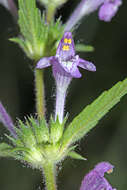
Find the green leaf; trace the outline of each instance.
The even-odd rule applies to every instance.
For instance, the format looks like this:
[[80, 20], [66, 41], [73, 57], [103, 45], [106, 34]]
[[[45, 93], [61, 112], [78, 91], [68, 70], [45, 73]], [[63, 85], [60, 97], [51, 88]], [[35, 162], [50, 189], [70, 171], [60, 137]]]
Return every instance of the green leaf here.
[[18, 22], [20, 30], [21, 35], [19, 37], [15, 38], [11, 38], [10, 41], [12, 41], [18, 44], [23, 50], [29, 58], [34, 60], [37, 61], [41, 58], [45, 56], [51, 56], [55, 54], [56, 48], [58, 42], [62, 36], [64, 28], [64, 27], [58, 18], [56, 22], [53, 21], [49, 24], [46, 23], [46, 19], [44, 14], [42, 15], [41, 16], [41, 12], [36, 6], [36, 0], [18, 0], [19, 6], [19, 10], [18, 12], [19, 18]]
[[19, 23], [20, 31], [22, 36], [17, 37], [19, 38], [15, 38], [9, 39], [12, 41], [16, 43], [22, 48], [29, 58], [36, 60], [40, 59], [43, 55], [44, 49], [44, 44], [47, 38], [48, 25], [46, 24], [44, 15], [42, 16], [40, 11], [36, 6], [36, 0], [18, 0], [19, 8], [18, 14], [19, 16], [18, 25]]
[[93, 52], [94, 51], [94, 47], [89, 45], [80, 44], [76, 44], [75, 49], [77, 50], [75, 51], [82, 52]]
[[29, 51], [28, 47], [27, 47], [25, 42], [23, 38], [19, 37], [21, 38], [16, 37], [18, 38], [11, 38], [9, 39], [10, 41], [18, 44], [28, 55], [27, 55], [29, 58], [30, 54], [29, 56]]
[[24, 147], [19, 148], [21, 147], [19, 147], [15, 148], [5, 143], [1, 143], [0, 146], [0, 157], [11, 157], [16, 159], [17, 160], [22, 160], [23, 162], [24, 158], [24, 157], [22, 153], [20, 152], [29, 152], [27, 151], [29, 150]]
[[75, 117], [71, 123], [66, 129], [63, 136], [63, 140], [62, 145], [63, 145], [62, 149], [64, 149], [67, 147], [71, 144], [79, 140], [80, 139], [86, 134], [94, 127], [95, 127], [100, 119], [107, 113], [108, 113], [111, 108], [116, 105], [125, 94], [127, 94], [127, 79], [123, 80], [125, 81], [119, 82], [110, 89], [109, 90], [102, 93], [93, 103], [89, 105], [76, 117]]
[[[44, 29], [43, 24], [46, 22], [42, 22], [44, 18], [41, 17], [41, 13], [37, 7], [36, 6], [36, 1], [34, 0], [19, 0], [19, 24], [21, 32], [24, 37], [25, 38], [29, 41], [36, 44], [36, 42], [38, 39], [41, 40], [41, 38], [45, 38], [46, 33], [42, 30]], [[43, 33], [43, 37], [42, 35]]]
[[74, 159], [83, 160], [88, 160], [82, 156], [74, 151], [72, 151], [68, 153], [68, 156]]
[[13, 157], [13, 153], [11, 151], [12, 147], [9, 145], [5, 143], [1, 143], [0, 146], [0, 157]]

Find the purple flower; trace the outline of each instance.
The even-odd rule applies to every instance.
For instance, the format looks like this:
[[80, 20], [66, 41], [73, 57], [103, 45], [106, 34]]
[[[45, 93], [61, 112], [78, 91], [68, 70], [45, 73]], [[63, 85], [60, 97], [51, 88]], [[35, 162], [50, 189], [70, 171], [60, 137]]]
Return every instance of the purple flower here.
[[121, 0], [117, 0], [111, 1], [112, 0], [108, 0], [104, 2], [104, 3], [100, 8], [99, 12], [99, 16], [100, 20], [105, 20], [103, 21], [110, 22], [112, 18], [113, 17], [114, 17], [117, 12], [119, 7], [122, 3]]
[[109, 183], [104, 176], [105, 172], [109, 174], [110, 173], [113, 171], [114, 165], [113, 167], [110, 163], [106, 162], [102, 162], [98, 164], [97, 164], [94, 169], [89, 172], [84, 178], [81, 185], [80, 190], [115, 190], [117, 189], [113, 188], [112, 187]]
[[18, 16], [17, 8], [15, 4], [14, 0], [0, 0], [0, 4], [2, 4], [5, 8], [9, 10], [13, 17], [15, 21], [17, 20]]
[[92, 63], [82, 59], [77, 55], [75, 55], [74, 41], [73, 41], [71, 32], [65, 32], [58, 46], [56, 53], [56, 55], [51, 57], [45, 57], [40, 60], [37, 64], [37, 69], [42, 69], [48, 67], [52, 65], [53, 69], [53, 74], [56, 79], [58, 73], [61, 75], [66, 76], [72, 78], [79, 78], [81, 77], [81, 73], [79, 71], [78, 66], [84, 69], [91, 71], [96, 71], [96, 68]]
[[14, 125], [10, 117], [7, 113], [1, 102], [0, 103], [0, 122], [2, 122], [4, 126], [8, 129], [13, 137], [16, 138], [17, 134], [16, 136], [16, 133], [14, 129]]
[[2, 4], [5, 8], [9, 9], [8, 5], [8, 1], [6, 0], [0, 0], [0, 4]]
[[59, 118], [59, 120], [62, 124], [63, 118], [64, 106], [66, 94], [66, 91], [70, 83], [72, 78], [79, 78], [82, 76], [78, 68], [79, 67], [91, 71], [96, 71], [96, 67], [90, 62], [82, 59], [77, 55], [75, 54], [74, 41], [73, 41], [71, 32], [65, 32], [58, 46], [56, 53], [56, 55], [51, 57], [45, 57], [40, 60], [37, 64], [36, 68], [38, 69], [42, 69], [47, 67], [52, 66], [53, 70], [53, 74], [55, 78], [56, 82], [56, 107], [55, 118], [56, 118], [58, 114]]
[[99, 19], [107, 22], [111, 21], [112, 17], [117, 13], [119, 7], [122, 3], [122, 0], [82, 0], [72, 14], [67, 22], [65, 27], [65, 31], [69, 31], [70, 30], [77, 24], [78, 24], [79, 20], [83, 17], [90, 14], [91, 13], [99, 8]]

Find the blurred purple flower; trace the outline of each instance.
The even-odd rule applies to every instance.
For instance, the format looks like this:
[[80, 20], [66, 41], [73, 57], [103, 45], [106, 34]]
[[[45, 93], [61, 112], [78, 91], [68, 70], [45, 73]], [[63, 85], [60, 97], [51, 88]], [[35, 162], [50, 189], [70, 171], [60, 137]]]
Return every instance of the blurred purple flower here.
[[14, 125], [10, 117], [3, 106], [1, 102], [0, 103], [0, 122], [2, 122], [5, 127], [10, 131], [11, 135], [15, 138], [17, 137], [16, 133], [14, 129]]
[[0, 0], [0, 4], [1, 4], [8, 10], [9, 10], [13, 17], [16, 22], [18, 17], [17, 8], [15, 4], [14, 0]]
[[91, 71], [96, 71], [96, 67], [90, 62], [82, 59], [77, 55], [75, 55], [74, 41], [73, 40], [71, 32], [65, 32], [58, 46], [56, 53], [56, 55], [51, 57], [45, 57], [40, 60], [37, 64], [36, 68], [38, 69], [42, 69], [48, 67], [52, 65], [53, 70], [53, 74], [56, 81], [57, 92], [56, 93], [56, 111], [55, 118], [56, 118], [58, 114], [59, 118], [59, 120], [62, 124], [63, 118], [64, 106], [66, 94], [66, 91], [70, 83], [72, 78], [79, 78], [82, 76], [80, 72], [79, 71], [78, 67]]
[[122, 3], [121, 0], [117, 0], [111, 1], [112, 0], [108, 1], [103, 2], [105, 3], [100, 7], [99, 13], [99, 16], [100, 20], [105, 20], [103, 21], [110, 22], [112, 18], [113, 17], [114, 17], [117, 12], [119, 7]]
[[107, 22], [111, 21], [112, 17], [114, 17], [116, 13], [117, 12], [119, 7], [122, 3], [122, 0], [82, 0], [72, 14], [67, 22], [65, 27], [65, 31], [70, 31], [77, 23], [78, 25], [79, 20], [83, 17], [90, 14], [91, 13], [99, 8], [100, 8], [99, 13], [99, 19]]
[[113, 188], [112, 187], [109, 183], [104, 176], [105, 172], [109, 174], [110, 173], [113, 171], [114, 166], [107, 162], [102, 162], [98, 164], [97, 164], [94, 169], [89, 172], [84, 178], [81, 185], [80, 190], [115, 190], [117, 189]]

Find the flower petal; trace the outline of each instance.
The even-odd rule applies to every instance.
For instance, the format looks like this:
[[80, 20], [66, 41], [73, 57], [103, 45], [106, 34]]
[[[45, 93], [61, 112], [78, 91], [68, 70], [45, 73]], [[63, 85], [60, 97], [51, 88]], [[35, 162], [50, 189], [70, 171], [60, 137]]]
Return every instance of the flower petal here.
[[81, 185], [80, 190], [107, 190], [107, 182], [106, 184], [104, 179], [103, 181], [103, 178], [98, 175], [98, 173], [97, 173], [93, 170], [87, 174], [84, 178]]
[[112, 187], [106, 179], [107, 178], [104, 178], [103, 174], [110, 169], [114, 167], [109, 163], [107, 162], [100, 162], [102, 163], [97, 164], [94, 169], [89, 172], [84, 178], [81, 185], [80, 190], [115, 190], [117, 189], [113, 188]]
[[58, 46], [56, 53], [56, 57], [60, 58], [59, 59], [59, 61], [66, 61], [72, 58], [73, 56], [74, 58], [75, 52], [74, 43], [71, 32], [65, 32]]
[[99, 16], [100, 20], [107, 21], [105, 22], [110, 22], [112, 18], [113, 17], [114, 17], [118, 10], [120, 5], [122, 4], [122, 1], [120, 0], [116, 0], [112, 1], [108, 1], [103, 4], [100, 8], [99, 12]]
[[75, 57], [75, 58], [69, 61], [64, 61], [60, 62], [60, 64], [64, 70], [68, 73], [73, 77], [76, 78], [80, 78], [82, 76], [77, 67], [78, 65], [78, 60], [79, 62], [78, 57]]
[[80, 2], [70, 17], [65, 26], [65, 30], [64, 28], [65, 31], [70, 31], [76, 24], [79, 25], [79, 20], [84, 16], [88, 15], [97, 9], [105, 0], [81, 0]]
[[0, 0], [0, 4], [2, 4], [9, 12], [10, 10], [10, 12], [12, 15], [15, 21], [17, 22], [18, 16], [18, 11], [15, 3], [14, 0]]
[[67, 73], [71, 73], [72, 70], [75, 70], [75, 67], [77, 67], [77, 65], [75, 65], [73, 61], [69, 60], [71, 61], [63, 61], [59, 63], [62, 67]]
[[76, 67], [77, 68], [70, 73], [72, 76], [72, 77], [76, 78], [80, 78], [82, 76], [81, 73], [80, 73], [78, 68]]
[[78, 66], [84, 69], [95, 72], [96, 70], [96, 68], [94, 64], [88, 61], [84, 60], [80, 58], [79, 57], [79, 61]]
[[51, 63], [50, 62], [52, 57], [45, 57], [41, 59], [40, 60], [37, 64], [36, 68], [39, 69], [41, 69], [51, 66]]
[[113, 171], [114, 166], [112, 165], [108, 162], [102, 162], [98, 164], [97, 164], [94, 169], [99, 173], [99, 175], [103, 177], [105, 172], [110, 173], [112, 172], [110, 171]]
[[1, 102], [0, 103], [0, 122], [2, 122], [5, 127], [10, 131], [11, 135], [15, 138], [17, 137], [16, 132], [14, 129], [14, 125], [12, 119], [11, 118], [6, 111]]

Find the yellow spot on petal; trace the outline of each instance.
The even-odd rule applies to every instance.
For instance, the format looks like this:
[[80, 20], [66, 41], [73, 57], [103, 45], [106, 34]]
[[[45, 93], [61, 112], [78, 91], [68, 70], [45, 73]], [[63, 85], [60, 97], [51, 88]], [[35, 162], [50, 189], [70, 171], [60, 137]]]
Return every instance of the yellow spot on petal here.
[[68, 43], [68, 39], [66, 37], [64, 40], [64, 43]]
[[72, 40], [70, 39], [68, 39], [68, 44], [71, 44], [72, 42]]
[[66, 44], [71, 44], [72, 42], [71, 38], [67, 39], [66, 37], [64, 40], [65, 45]]
[[68, 45], [64, 45], [62, 49], [64, 51], [69, 51], [70, 49]]
[[109, 174], [113, 172], [113, 169], [111, 169], [106, 172]]

